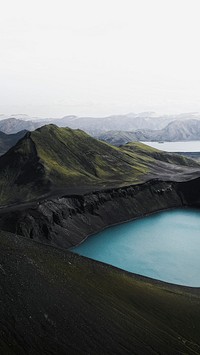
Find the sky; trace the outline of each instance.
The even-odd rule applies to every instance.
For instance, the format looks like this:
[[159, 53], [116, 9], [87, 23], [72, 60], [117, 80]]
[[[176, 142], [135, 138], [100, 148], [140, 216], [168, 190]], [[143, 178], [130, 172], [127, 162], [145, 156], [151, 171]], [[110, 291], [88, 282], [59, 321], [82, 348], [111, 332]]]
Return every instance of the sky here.
[[0, 18], [0, 113], [10, 114], [25, 113], [33, 116], [50, 117], [60, 117], [71, 114], [82, 116], [100, 116], [112, 114], [145, 111], [155, 111], [159, 113], [174, 113], [200, 111], [200, 48], [199, 44], [200, 24], [200, 0], [54, 0], [0, 0], [1, 5]]

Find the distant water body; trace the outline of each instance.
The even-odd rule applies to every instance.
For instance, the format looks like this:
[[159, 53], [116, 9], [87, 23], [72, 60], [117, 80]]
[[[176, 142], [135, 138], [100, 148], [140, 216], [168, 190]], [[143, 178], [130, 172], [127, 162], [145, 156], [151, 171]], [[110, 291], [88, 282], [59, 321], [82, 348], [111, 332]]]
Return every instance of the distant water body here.
[[161, 143], [157, 142], [143, 142], [143, 143], [155, 148], [169, 152], [200, 152], [200, 141], [189, 141], [185, 142], [181, 141], [182, 142], [165, 142]]
[[193, 209], [179, 209], [157, 213], [137, 220], [136, 220], [119, 225], [110, 227], [103, 231], [86, 239], [81, 245], [71, 249], [74, 252], [115, 266], [131, 272], [172, 283], [190, 286], [200, 287], [200, 211]]

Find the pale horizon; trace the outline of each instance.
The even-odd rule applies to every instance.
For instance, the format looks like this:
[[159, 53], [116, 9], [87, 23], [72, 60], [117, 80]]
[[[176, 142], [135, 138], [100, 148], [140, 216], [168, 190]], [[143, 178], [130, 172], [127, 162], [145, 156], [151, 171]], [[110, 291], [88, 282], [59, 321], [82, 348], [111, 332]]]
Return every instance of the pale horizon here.
[[199, 41], [200, 25], [199, 16], [200, 4], [198, 0], [129, 0], [72, 0], [43, 1], [8, 0], [1, 5], [0, 24], [0, 53], [1, 57], [0, 76], [0, 114], [25, 113], [34, 117], [62, 117], [68, 115], [99, 117], [134, 112], [154, 111], [159, 114], [178, 114], [184, 112], [200, 112], [200, 75], [199, 66], [200, 60]]
[[138, 112], [119, 112], [102, 115], [89, 115], [91, 114], [85, 115], [81, 115], [69, 114], [57, 116], [53, 115], [32, 115], [25, 113], [20, 112], [16, 113], [0, 113], [0, 121], [5, 119], [14, 118], [24, 120], [37, 120], [43, 119], [41, 120], [50, 119], [61, 119], [68, 116], [73, 116], [79, 118], [85, 118], [83, 117], [92, 118], [100, 118], [98, 119], [115, 116], [119, 116], [134, 115], [139, 116], [143, 114], [147, 114], [146, 115], [145, 117], [160, 118], [169, 116], [170, 117], [174, 116], [175, 117], [182, 116], [180, 115], [188, 116], [188, 119], [192, 118], [195, 119], [195, 115], [199, 120], [200, 118], [200, 112], [196, 111], [186, 112], [172, 112], [172, 113], [149, 111], [140, 111]]

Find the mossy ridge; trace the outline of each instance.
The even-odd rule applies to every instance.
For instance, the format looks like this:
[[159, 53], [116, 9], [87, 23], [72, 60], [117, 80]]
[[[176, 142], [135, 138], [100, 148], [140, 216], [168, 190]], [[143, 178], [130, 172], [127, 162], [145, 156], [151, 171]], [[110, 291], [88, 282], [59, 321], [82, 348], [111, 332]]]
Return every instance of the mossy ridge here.
[[[49, 145], [53, 143], [53, 149], [45, 152], [55, 159], [57, 159], [58, 163], [62, 165], [66, 164], [73, 169], [81, 169], [85, 172], [86, 168], [93, 176], [95, 167], [89, 162], [95, 160], [95, 164], [100, 168], [105, 168], [112, 173], [112, 169], [121, 169], [124, 174], [124, 168], [123, 164], [124, 158], [124, 154], [117, 148], [96, 140], [81, 130], [74, 130], [67, 128], [59, 128], [54, 125], [49, 125], [41, 128], [32, 133], [31, 136], [36, 145], [39, 152], [42, 155], [46, 149], [45, 143]], [[118, 163], [116, 167], [109, 166], [107, 163]], [[47, 160], [48, 164], [48, 157], [44, 156]]]
[[128, 184], [132, 184], [144, 181], [144, 177], [155, 171], [158, 175], [159, 164], [165, 162], [167, 170], [173, 169], [174, 164], [178, 165], [180, 172], [183, 166], [200, 167], [197, 163], [186, 158], [164, 153], [149, 147], [141, 143], [131, 143], [119, 148], [97, 140], [80, 130], [74, 130], [67, 128], [59, 128], [54, 125], [46, 125], [33, 132], [27, 134], [12, 148], [3, 156], [0, 159], [0, 203], [3, 204], [33, 199], [52, 191], [62, 188], [73, 186], [122, 186]]

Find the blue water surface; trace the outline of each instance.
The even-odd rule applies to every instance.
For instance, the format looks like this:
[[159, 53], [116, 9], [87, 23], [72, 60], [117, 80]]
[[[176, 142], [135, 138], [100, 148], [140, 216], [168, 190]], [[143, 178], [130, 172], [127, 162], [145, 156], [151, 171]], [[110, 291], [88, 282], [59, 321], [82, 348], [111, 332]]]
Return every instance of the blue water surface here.
[[111, 227], [95, 235], [89, 237], [80, 245], [71, 249], [74, 252], [87, 257], [110, 264], [128, 271], [172, 283], [191, 286], [200, 286], [200, 211], [193, 209], [179, 209], [169, 211], [161, 212], [136, 220], [119, 225]]

